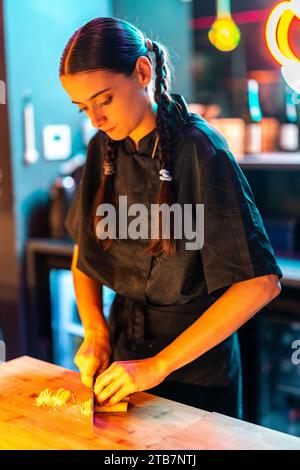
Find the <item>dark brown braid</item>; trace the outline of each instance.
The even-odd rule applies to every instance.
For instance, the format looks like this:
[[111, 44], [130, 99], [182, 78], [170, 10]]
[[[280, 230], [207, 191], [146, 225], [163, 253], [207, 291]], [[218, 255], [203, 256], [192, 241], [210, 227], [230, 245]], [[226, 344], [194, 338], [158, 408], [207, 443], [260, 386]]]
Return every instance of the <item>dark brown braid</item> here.
[[89, 220], [89, 232], [95, 239], [98, 243], [101, 242], [104, 249], [108, 249], [112, 242], [112, 238], [108, 238], [101, 240], [98, 233], [97, 228], [98, 223], [105, 217], [103, 216], [96, 215], [97, 209], [99, 205], [109, 202], [116, 206], [117, 202], [117, 197], [114, 185], [114, 176], [116, 169], [116, 165], [115, 161], [117, 149], [117, 143], [111, 139], [106, 135], [104, 139], [102, 175], [101, 183], [98, 191], [96, 194], [92, 207]]
[[[156, 119], [157, 131], [159, 138], [159, 157], [161, 161], [161, 169], [166, 169], [172, 176], [172, 164], [173, 162], [172, 155], [174, 151], [171, 144], [172, 140], [172, 130], [177, 129], [188, 124], [182, 116], [180, 106], [170, 95], [170, 83], [171, 79], [170, 72], [171, 67], [168, 63], [168, 55], [166, 49], [159, 43], [152, 41], [152, 45], [156, 60], [155, 74], [156, 74], [154, 98], [158, 106]], [[170, 214], [171, 218], [170, 225], [170, 239], [166, 238], [162, 238], [163, 219], [161, 213], [159, 213], [159, 238], [151, 240], [145, 251], [151, 254], [158, 255], [163, 252], [168, 255], [174, 255], [176, 251], [176, 239], [174, 239], [174, 219], [173, 214]], [[172, 181], [161, 181], [159, 187], [157, 198], [157, 204], [161, 204], [166, 203], [169, 207], [175, 202]]]

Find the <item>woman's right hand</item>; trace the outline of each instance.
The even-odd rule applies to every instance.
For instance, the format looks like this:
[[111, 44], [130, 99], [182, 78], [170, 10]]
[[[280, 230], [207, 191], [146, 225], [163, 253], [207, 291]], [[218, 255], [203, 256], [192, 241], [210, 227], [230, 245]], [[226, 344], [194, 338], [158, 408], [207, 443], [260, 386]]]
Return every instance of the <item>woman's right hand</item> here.
[[101, 334], [94, 332], [87, 332], [81, 345], [74, 358], [74, 362], [80, 371], [82, 383], [88, 387], [92, 387], [92, 380], [96, 372], [100, 374], [108, 368], [110, 364], [111, 347], [109, 337], [107, 334]]

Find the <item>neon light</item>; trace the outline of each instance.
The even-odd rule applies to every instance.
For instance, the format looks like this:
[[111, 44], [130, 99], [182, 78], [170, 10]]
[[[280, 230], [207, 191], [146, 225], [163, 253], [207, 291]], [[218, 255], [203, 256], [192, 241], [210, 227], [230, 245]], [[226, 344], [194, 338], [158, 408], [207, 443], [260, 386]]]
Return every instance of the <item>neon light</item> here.
[[300, 69], [299, 62], [293, 61], [287, 59], [286, 62], [281, 69], [281, 72], [284, 79], [290, 88], [300, 95]]
[[291, 23], [296, 16], [300, 20], [300, 0], [291, 0], [282, 2], [275, 6], [271, 12], [267, 21], [265, 33], [266, 41], [270, 52], [276, 61], [282, 66], [281, 70], [283, 77], [290, 88], [300, 94], [300, 59], [292, 52], [288, 39], [288, 34]]
[[279, 46], [279, 47], [282, 52], [284, 56], [292, 60], [296, 60], [297, 61], [298, 59], [294, 54], [291, 49], [289, 45], [288, 38], [288, 34], [290, 26], [291, 23], [295, 15], [294, 15], [292, 11], [287, 10], [283, 15], [280, 21], [279, 22], [277, 32], [277, 39]]
[[[240, 25], [240, 24], [261, 23], [267, 21], [270, 11], [270, 9], [263, 9], [259, 10], [253, 10], [240, 12], [232, 13], [232, 17], [235, 22]], [[190, 24], [192, 29], [197, 30], [202, 30], [209, 29], [212, 25], [215, 20], [215, 16], [207, 16], [205, 17], [195, 18], [191, 20]]]
[[[286, 1], [279, 4], [272, 10], [266, 24], [266, 41], [269, 49], [276, 61], [282, 65], [287, 59], [300, 61], [293, 53], [290, 48], [288, 41], [288, 30], [293, 19], [296, 15], [300, 20], [300, 4], [299, 0], [293, 0], [289, 1]], [[297, 9], [293, 9], [295, 5]]]
[[209, 31], [208, 36], [211, 43], [218, 49], [224, 52], [228, 52], [233, 50], [238, 46], [240, 39], [240, 33], [239, 29], [234, 21], [231, 16], [230, 0], [217, 0], [217, 17]]

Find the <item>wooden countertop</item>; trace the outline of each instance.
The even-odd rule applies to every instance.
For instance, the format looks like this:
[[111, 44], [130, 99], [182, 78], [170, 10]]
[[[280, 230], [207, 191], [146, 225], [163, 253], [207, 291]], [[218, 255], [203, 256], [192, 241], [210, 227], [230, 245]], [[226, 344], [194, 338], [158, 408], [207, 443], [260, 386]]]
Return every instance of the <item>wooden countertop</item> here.
[[[79, 449], [133, 450], [140, 449], [150, 450], [211, 449], [300, 449], [300, 438], [281, 433], [215, 413], [208, 412], [142, 392], [134, 394], [130, 397], [130, 404], [127, 413], [102, 413], [100, 421], [100, 426], [95, 434], [92, 429], [91, 418], [81, 414], [78, 404], [90, 398], [90, 391], [82, 385], [79, 374], [45, 362], [25, 356], [0, 365], [0, 449]], [[34, 406], [36, 396], [44, 389], [49, 388], [65, 388], [76, 394], [76, 402], [62, 409], [56, 411]]]

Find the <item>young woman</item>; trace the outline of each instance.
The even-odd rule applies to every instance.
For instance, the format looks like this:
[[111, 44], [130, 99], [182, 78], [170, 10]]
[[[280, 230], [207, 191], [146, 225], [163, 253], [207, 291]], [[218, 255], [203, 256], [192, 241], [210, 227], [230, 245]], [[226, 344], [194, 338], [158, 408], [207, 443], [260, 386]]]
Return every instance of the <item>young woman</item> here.
[[[63, 52], [60, 65], [60, 81], [70, 98], [99, 130], [89, 143], [83, 174], [65, 225], [75, 242], [72, 270], [78, 307], [84, 330], [84, 340], [75, 358], [84, 384], [90, 387], [96, 374], [94, 390], [100, 403], [114, 404], [134, 392], [146, 391], [201, 408], [241, 417], [241, 365], [236, 330], [279, 294], [281, 274], [247, 180], [229, 150], [223, 137], [198, 115], [189, 113], [183, 96], [170, 93], [170, 65], [166, 48], [159, 43], [146, 38], [142, 32], [128, 22], [115, 18], [95, 18], [73, 34]], [[127, 197], [128, 215], [133, 215], [135, 204], [143, 204], [149, 211], [140, 229], [144, 229], [152, 204], [191, 205], [194, 223], [197, 215], [195, 208], [204, 205], [204, 242], [200, 248], [187, 249], [188, 236], [184, 233], [181, 239], [176, 236], [173, 218], [169, 236], [162, 231], [167, 215], [157, 218], [159, 230], [155, 236], [128, 237], [118, 217], [116, 223], [125, 236], [115, 236], [114, 230], [105, 230], [103, 203], [110, 204], [124, 217], [124, 209], [119, 196]], [[116, 292], [107, 323], [103, 316], [102, 285], [108, 286]]]

